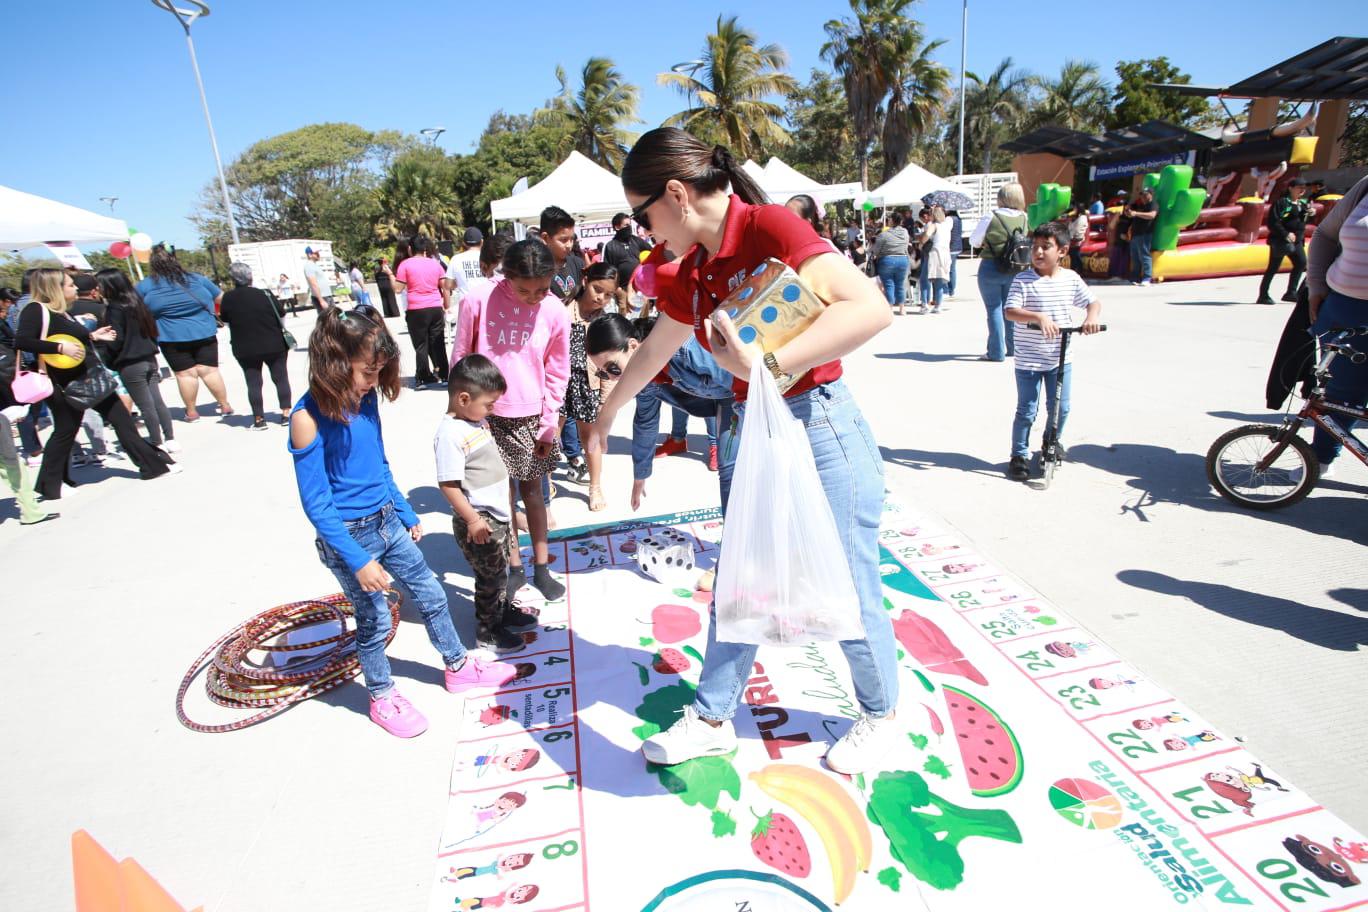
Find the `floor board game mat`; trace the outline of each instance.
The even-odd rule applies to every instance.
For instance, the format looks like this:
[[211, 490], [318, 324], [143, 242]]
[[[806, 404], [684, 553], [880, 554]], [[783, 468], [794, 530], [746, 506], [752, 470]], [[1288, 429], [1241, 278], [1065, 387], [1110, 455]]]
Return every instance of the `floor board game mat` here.
[[641, 572], [633, 554], [642, 538], [671, 530], [692, 545], [699, 570], [715, 564], [723, 526], [713, 510], [554, 534], [551, 553], [568, 591], [558, 603], [527, 602], [542, 613], [514, 662], [518, 677], [496, 693], [466, 699], [456, 745], [429, 909], [787, 912], [791, 910], [977, 910], [1023, 908], [1152, 912], [1170, 907], [1326, 911], [1368, 907], [1368, 841], [1112, 650], [937, 518], [889, 500], [880, 532], [884, 595], [899, 647], [901, 738], [878, 772], [849, 778], [828, 771], [821, 757], [860, 713], [839, 644], [761, 650], [743, 686], [736, 752], [665, 767], [648, 765], [638, 748], [692, 702], [706, 643], [708, 595], [658, 582]]

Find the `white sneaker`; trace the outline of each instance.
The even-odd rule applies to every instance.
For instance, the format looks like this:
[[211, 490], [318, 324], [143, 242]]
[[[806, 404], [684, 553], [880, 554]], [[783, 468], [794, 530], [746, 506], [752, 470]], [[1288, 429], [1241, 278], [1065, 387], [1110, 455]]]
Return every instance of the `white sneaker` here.
[[681, 718], [668, 729], [649, 738], [642, 744], [642, 754], [652, 763], [669, 766], [700, 757], [727, 754], [737, 749], [737, 740], [733, 724], [730, 720], [723, 721], [720, 726], [714, 727], [702, 719], [691, 705], [684, 708]]
[[181, 452], [181, 446], [176, 440], [172, 439], [173, 440], [164, 440], [161, 446], [162, 450], [167, 453], [177, 453]]
[[1333, 477], [1335, 473], [1334, 462], [1321, 462], [1319, 465], [1319, 478], [1323, 479]]
[[825, 757], [827, 764], [833, 771], [849, 775], [854, 775], [875, 769], [893, 746], [903, 730], [898, 719], [888, 716], [878, 718], [862, 715], [838, 742], [829, 749]]
[[1137, 283], [1142, 287], [1149, 287], [1152, 283], [1150, 279], [1146, 279]]

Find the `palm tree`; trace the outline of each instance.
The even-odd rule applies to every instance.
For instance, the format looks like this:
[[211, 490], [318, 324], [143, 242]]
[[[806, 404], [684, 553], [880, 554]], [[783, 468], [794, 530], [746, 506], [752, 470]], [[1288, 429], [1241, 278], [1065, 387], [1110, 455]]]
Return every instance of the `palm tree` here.
[[828, 39], [821, 51], [822, 57], [830, 62], [842, 78], [856, 140], [856, 152], [860, 167], [860, 178], [865, 187], [869, 186], [868, 164], [869, 154], [879, 130], [882, 105], [898, 75], [889, 72], [888, 62], [897, 57], [896, 49], [908, 31], [915, 29], [915, 23], [904, 14], [912, 0], [848, 0], [854, 18], [832, 19], [824, 26]]
[[1029, 102], [1027, 91], [1031, 83], [1031, 77], [1025, 70], [1013, 69], [1013, 59], [1009, 57], [1002, 60], [988, 78], [984, 79], [971, 72], [965, 75], [972, 84], [967, 87], [965, 108], [966, 118], [966, 132], [981, 146], [984, 172], [990, 172], [993, 153], [1008, 133], [1016, 130], [1027, 112]]
[[1101, 77], [1096, 63], [1070, 60], [1063, 65], [1058, 78], [1038, 77], [1032, 83], [1041, 90], [1042, 96], [1037, 109], [1040, 122], [1057, 124], [1064, 127], [1089, 133], [1100, 128], [1107, 118], [1110, 104], [1110, 88]]
[[438, 239], [450, 238], [455, 227], [461, 223], [461, 215], [448, 160], [440, 150], [418, 149], [396, 158], [386, 173], [377, 191], [380, 216], [375, 228], [381, 240], [391, 240], [419, 233]]
[[640, 122], [636, 115], [639, 91], [635, 85], [626, 83], [610, 58], [592, 57], [584, 64], [579, 92], [571, 92], [564, 68], [557, 65], [556, 76], [561, 86], [561, 93], [545, 108], [537, 112], [537, 117], [566, 131], [557, 153], [562, 156], [574, 149], [598, 164], [615, 172], [620, 171], [626, 154], [625, 145], [635, 140], [635, 135], [622, 129], [621, 125]]
[[737, 158], [754, 158], [763, 155], [765, 149], [785, 145], [790, 137], [783, 125], [784, 111], [782, 106], [765, 99], [794, 92], [799, 84], [784, 71], [788, 61], [787, 53], [776, 44], [756, 46], [756, 34], [738, 25], [736, 17], [726, 18], [719, 16], [715, 32], [707, 36], [702, 65], [693, 74], [670, 72], [658, 74], [658, 84], [674, 87], [689, 99], [689, 108], [666, 119], [665, 125], [682, 127], [705, 141], [728, 145]]
[[945, 43], [942, 39], [924, 44], [919, 30], [908, 28], [890, 48], [891, 54], [886, 64], [890, 79], [889, 97], [885, 109], [882, 137], [884, 168], [883, 181], [889, 180], [906, 166], [910, 152], [920, 136], [930, 127], [941, 112], [950, 93], [951, 74], [947, 68], [931, 59], [931, 55]]

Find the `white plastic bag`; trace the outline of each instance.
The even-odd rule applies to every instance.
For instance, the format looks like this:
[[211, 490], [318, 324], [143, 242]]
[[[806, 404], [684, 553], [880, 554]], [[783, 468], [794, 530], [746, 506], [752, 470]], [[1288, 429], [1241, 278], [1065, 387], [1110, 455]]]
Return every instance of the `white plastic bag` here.
[[752, 371], [742, 432], [726, 516], [720, 560], [714, 591], [718, 641], [767, 645], [797, 645], [813, 641], [861, 639], [865, 636], [858, 600], [848, 564], [802, 422], [792, 416], [768, 369], [758, 359]]

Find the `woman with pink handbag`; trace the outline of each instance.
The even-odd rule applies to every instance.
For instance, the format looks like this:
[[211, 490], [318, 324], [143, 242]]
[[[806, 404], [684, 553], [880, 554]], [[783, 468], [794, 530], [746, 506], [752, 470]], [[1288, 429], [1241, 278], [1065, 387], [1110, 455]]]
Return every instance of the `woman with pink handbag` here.
[[[74, 487], [67, 472], [70, 453], [85, 410], [91, 407], [113, 428], [124, 451], [137, 466], [143, 479], [155, 478], [172, 471], [173, 459], [137, 434], [132, 417], [118, 397], [113, 379], [93, 350], [92, 341], [112, 341], [116, 333], [111, 326], [91, 331], [66, 313], [77, 293], [73, 279], [60, 269], [38, 269], [30, 279], [34, 306], [27, 306], [20, 316], [15, 339], [15, 349], [40, 355], [40, 363], [51, 360], [41, 356], [63, 356], [76, 362], [74, 366], [62, 367], [44, 363], [42, 370], [54, 389], [47, 400], [53, 419], [53, 432], [47, 443], [35, 487], [37, 494], [45, 500], [59, 500], [63, 481]], [[50, 341], [52, 335], [66, 335], [74, 341]]]

